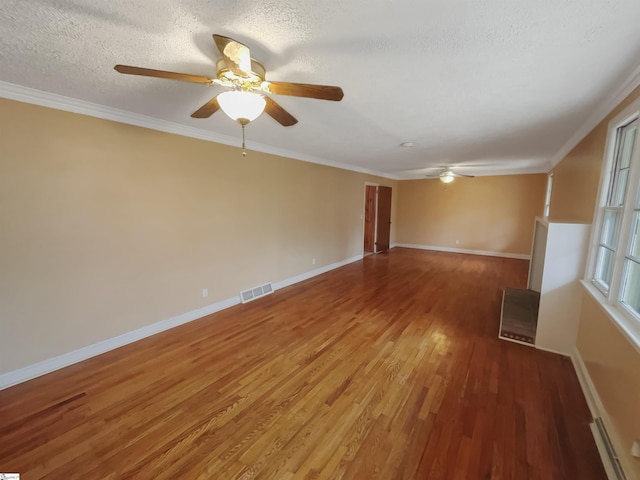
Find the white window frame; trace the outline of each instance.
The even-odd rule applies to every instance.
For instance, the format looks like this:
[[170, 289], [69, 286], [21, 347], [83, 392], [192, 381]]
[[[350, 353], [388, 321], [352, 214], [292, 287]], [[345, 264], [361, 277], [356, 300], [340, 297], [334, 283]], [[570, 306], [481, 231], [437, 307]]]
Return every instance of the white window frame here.
[[552, 191], [553, 183], [553, 172], [549, 172], [547, 180], [547, 184], [545, 198], [545, 202], [543, 216], [545, 217], [549, 217], [550, 211], [550, 207]]
[[597, 255], [600, 242], [603, 219], [611, 181], [618, 129], [640, 118], [640, 97], [617, 115], [609, 122], [603, 162], [591, 236], [591, 240], [583, 284], [591, 294], [611, 316], [620, 328], [634, 344], [640, 350], [640, 315], [626, 307], [621, 301], [620, 297], [624, 268], [624, 260], [627, 253], [633, 220], [633, 214], [636, 202], [636, 196], [640, 194], [640, 131], [636, 134], [634, 151], [631, 159], [620, 230], [617, 242], [610, 285], [608, 289], [603, 288], [602, 284], [595, 279]]

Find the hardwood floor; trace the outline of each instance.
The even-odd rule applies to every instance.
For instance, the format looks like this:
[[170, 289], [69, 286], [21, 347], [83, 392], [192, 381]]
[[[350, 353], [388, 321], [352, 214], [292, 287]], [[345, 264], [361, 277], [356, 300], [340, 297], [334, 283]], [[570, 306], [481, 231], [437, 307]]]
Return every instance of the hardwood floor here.
[[301, 479], [571, 479], [606, 479], [588, 424], [591, 418], [569, 359], [497, 339], [502, 287], [525, 287], [528, 264], [524, 261], [396, 248], [277, 292], [265, 298], [227, 310], [0, 392], [0, 471], [22, 473], [21, 479]]

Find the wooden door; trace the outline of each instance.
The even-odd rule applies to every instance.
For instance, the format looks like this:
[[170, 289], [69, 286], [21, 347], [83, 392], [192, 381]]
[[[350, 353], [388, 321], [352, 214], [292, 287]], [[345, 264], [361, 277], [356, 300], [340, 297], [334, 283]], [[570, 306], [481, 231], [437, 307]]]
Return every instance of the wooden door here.
[[365, 204], [364, 227], [364, 251], [373, 253], [375, 250], [375, 233], [376, 211], [376, 191], [377, 187], [372, 185], [366, 185], [365, 194]]
[[391, 202], [392, 188], [390, 187], [378, 186], [377, 213], [377, 218], [376, 247], [375, 251], [378, 253], [383, 252], [389, 249], [390, 237], [391, 213]]

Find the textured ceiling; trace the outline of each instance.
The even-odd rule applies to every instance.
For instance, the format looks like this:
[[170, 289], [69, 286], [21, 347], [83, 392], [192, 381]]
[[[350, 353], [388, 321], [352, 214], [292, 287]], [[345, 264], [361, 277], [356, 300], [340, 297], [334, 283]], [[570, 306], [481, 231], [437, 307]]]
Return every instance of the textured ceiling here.
[[[252, 56], [267, 67], [267, 79], [341, 86], [346, 94], [341, 103], [281, 96], [276, 100], [300, 121], [297, 125], [284, 129], [265, 114], [247, 127], [247, 148], [271, 148], [291, 156], [345, 164], [402, 178], [422, 178], [430, 167], [446, 164], [459, 165], [459, 172], [481, 174], [547, 171], [553, 158], [606, 96], [622, 84], [640, 63], [640, 0], [434, 0], [324, 1], [162, 0], [133, 2], [129, 0], [3, 0], [0, 4], [0, 80], [234, 137], [240, 142], [240, 127], [220, 112], [205, 120], [190, 119], [190, 114], [220, 91], [221, 87], [122, 75], [112, 69], [117, 63], [214, 76], [217, 53], [210, 34], [217, 33], [233, 37], [251, 47]], [[401, 142], [414, 142], [414, 148], [400, 148]]]

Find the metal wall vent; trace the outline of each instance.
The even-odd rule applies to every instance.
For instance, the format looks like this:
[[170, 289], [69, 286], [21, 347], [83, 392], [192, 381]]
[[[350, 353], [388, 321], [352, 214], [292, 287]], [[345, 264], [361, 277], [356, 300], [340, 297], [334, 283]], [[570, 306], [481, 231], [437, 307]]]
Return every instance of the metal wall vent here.
[[614, 471], [616, 475], [616, 480], [626, 480], [626, 477], [622, 469], [620, 462], [612, 444], [606, 429], [602, 420], [600, 417], [594, 418], [594, 422], [597, 427], [599, 434], [606, 449], [607, 455], [609, 459]]
[[240, 293], [240, 297], [243, 304], [274, 292], [271, 282], [266, 283], [266, 284], [249, 289], [245, 290]]

